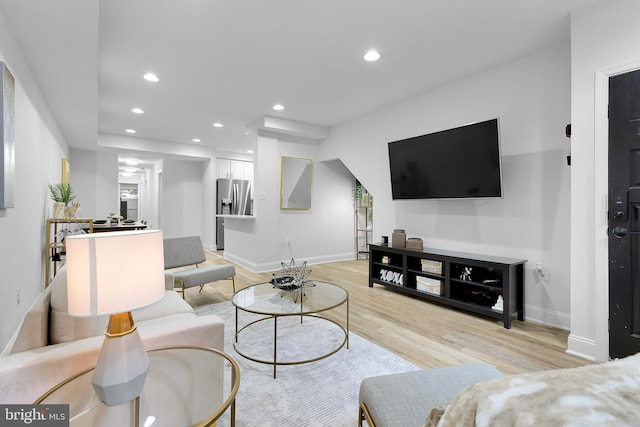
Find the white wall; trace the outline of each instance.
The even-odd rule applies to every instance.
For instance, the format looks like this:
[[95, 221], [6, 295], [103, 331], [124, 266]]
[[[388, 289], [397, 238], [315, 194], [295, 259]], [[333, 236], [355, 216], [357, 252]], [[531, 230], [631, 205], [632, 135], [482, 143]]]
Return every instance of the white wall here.
[[204, 169], [202, 162], [184, 161], [179, 160], [165, 159], [163, 163], [162, 182], [163, 191], [161, 208], [163, 237], [176, 237], [202, 234], [203, 194]]
[[97, 152], [84, 150], [72, 149], [69, 156], [70, 170], [70, 181], [82, 209], [83, 217], [105, 219], [110, 213], [119, 213], [118, 168], [118, 159], [117, 154], [110, 152]]
[[254, 218], [241, 218], [237, 219], [225, 218], [225, 242], [224, 257], [255, 271], [265, 271], [273, 267], [270, 262], [273, 255], [277, 255], [280, 251], [281, 241], [279, 234], [280, 224], [278, 190], [279, 177], [278, 146], [277, 136], [267, 135], [257, 135], [254, 165]]
[[[255, 159], [255, 177], [254, 208], [255, 218], [225, 219], [225, 257], [256, 271], [266, 271], [279, 270], [280, 262], [295, 258], [298, 262], [306, 261], [310, 264], [355, 258], [354, 245], [352, 186], [352, 175], [338, 162], [319, 162], [317, 145], [291, 137], [261, 131], [258, 135]], [[312, 187], [312, 209], [298, 211], [280, 210], [279, 198], [280, 184], [280, 156], [292, 156], [312, 159], [313, 164]], [[291, 247], [285, 244], [286, 239], [291, 239]]]
[[572, 13], [572, 101], [572, 146], [571, 229], [572, 233], [571, 250], [571, 334], [569, 338], [569, 352], [598, 360], [608, 360], [608, 263], [607, 240], [607, 131], [606, 106], [608, 102], [607, 79], [611, 75], [640, 68], [640, 28], [636, 22], [640, 12], [640, 3], [634, 0], [603, 0]]
[[97, 176], [96, 218], [104, 218], [108, 215], [113, 214], [119, 214], [120, 208], [120, 202], [118, 180], [118, 155], [113, 152], [99, 152], [97, 159], [97, 168], [94, 172]]
[[71, 149], [69, 154], [70, 176], [70, 183], [76, 195], [76, 202], [80, 203], [83, 218], [106, 218], [106, 212], [97, 212], [97, 200], [100, 196], [98, 192], [98, 176], [96, 172], [98, 169], [98, 152], [85, 150]]
[[162, 173], [164, 160], [162, 160], [155, 163], [151, 169], [146, 175], [146, 184], [147, 195], [146, 199], [147, 207], [145, 217], [148, 227], [155, 229], [161, 229], [160, 209], [162, 197], [161, 198], [162, 188]]
[[[431, 247], [527, 259], [525, 301], [527, 319], [568, 328], [570, 303], [569, 288], [569, 205], [570, 171], [565, 159], [570, 145], [564, 135], [564, 126], [570, 122], [570, 49], [567, 43], [494, 68], [449, 85], [382, 109], [332, 129], [330, 137], [323, 143], [321, 158], [339, 157], [374, 197], [374, 241], [378, 241], [381, 235], [390, 235], [394, 228], [404, 228], [410, 237], [422, 237], [427, 247]], [[447, 201], [427, 200], [391, 201], [387, 142], [454, 127], [499, 116], [503, 167], [504, 198], [499, 200], [457, 200]], [[537, 262], [546, 267], [547, 280], [539, 280], [532, 272]]]
[[[0, 61], [5, 62], [15, 78], [15, 186], [15, 208], [0, 209], [0, 236], [3, 243], [0, 247], [0, 270], [2, 274], [0, 281], [0, 350], [8, 347], [25, 313], [39, 295], [44, 287], [44, 268], [45, 222], [52, 212], [52, 203], [49, 198], [47, 184], [61, 182], [61, 159], [67, 156], [68, 148], [31, 73], [8, 27], [5, 16], [0, 11]], [[18, 292], [21, 298], [18, 304]]]
[[201, 201], [202, 205], [201, 218], [201, 230], [200, 234], [204, 247], [210, 250], [215, 250], [216, 234], [216, 221], [215, 217], [216, 211], [216, 182], [217, 170], [216, 159], [211, 158], [201, 163], [202, 173], [202, 185], [201, 189], [202, 193]]

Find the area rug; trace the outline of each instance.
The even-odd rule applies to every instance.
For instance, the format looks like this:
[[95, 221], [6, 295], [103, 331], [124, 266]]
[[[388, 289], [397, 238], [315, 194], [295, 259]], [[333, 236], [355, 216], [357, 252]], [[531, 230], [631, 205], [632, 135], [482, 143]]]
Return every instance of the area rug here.
[[[361, 381], [366, 377], [417, 370], [421, 368], [351, 332], [349, 336], [349, 349], [343, 348], [328, 358], [306, 364], [281, 366], [277, 367], [277, 378], [273, 379], [273, 367], [248, 360], [237, 354], [233, 347], [233, 339], [235, 331], [235, 309], [231, 303], [225, 302], [195, 308], [197, 314], [216, 314], [225, 321], [225, 352], [233, 357], [240, 365], [240, 388], [236, 398], [236, 425], [240, 427], [269, 426], [285, 427], [322, 426], [358, 426], [358, 394]], [[305, 317], [302, 325], [298, 317], [289, 317], [278, 321], [278, 361], [309, 359], [340, 344], [345, 336], [338, 327], [329, 322]], [[242, 352], [249, 352], [251, 356], [268, 359], [272, 356], [273, 321], [261, 323], [241, 334], [239, 343]], [[244, 324], [254, 319], [249, 314], [240, 312], [240, 323]], [[229, 426], [229, 414], [225, 413], [217, 426]]]

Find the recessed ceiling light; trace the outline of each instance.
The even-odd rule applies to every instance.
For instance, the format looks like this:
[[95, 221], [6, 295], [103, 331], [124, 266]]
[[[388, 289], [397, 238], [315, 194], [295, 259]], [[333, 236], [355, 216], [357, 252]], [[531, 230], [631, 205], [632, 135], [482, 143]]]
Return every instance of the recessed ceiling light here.
[[131, 134], [135, 134], [136, 132], [136, 130], [132, 129], [127, 129], [124, 131]]
[[283, 105], [279, 104], [275, 104], [273, 107], [273, 109], [277, 111], [280, 111], [284, 110], [285, 107]]
[[193, 142], [197, 142], [195, 143], [200, 142], [201, 142], [201, 139], [197, 138], [193, 138], [192, 141]]
[[130, 173], [125, 172], [125, 173], [120, 174], [124, 177], [130, 177], [133, 175]]
[[137, 169], [133, 167], [127, 167], [122, 169], [125, 170], [123, 171], [130, 173], [135, 172]]
[[140, 108], [136, 107], [131, 110], [131, 111], [136, 114], [144, 114], [144, 110], [143, 110]]
[[129, 165], [130, 166], [137, 166], [139, 164], [139, 160], [135, 159], [127, 159], [126, 161], [125, 159], [125, 164]]
[[375, 50], [370, 50], [363, 56], [364, 60], [370, 62], [377, 61], [382, 56]]
[[252, 149], [248, 150], [247, 149], [247, 153], [252, 154], [254, 153], [254, 150], [250, 150]]
[[217, 128], [222, 128], [224, 125], [221, 123], [217, 122], [212, 125]]
[[147, 73], [143, 75], [143, 77], [144, 79], [151, 82], [158, 82], [159, 80], [159, 79], [155, 74], [151, 73]]

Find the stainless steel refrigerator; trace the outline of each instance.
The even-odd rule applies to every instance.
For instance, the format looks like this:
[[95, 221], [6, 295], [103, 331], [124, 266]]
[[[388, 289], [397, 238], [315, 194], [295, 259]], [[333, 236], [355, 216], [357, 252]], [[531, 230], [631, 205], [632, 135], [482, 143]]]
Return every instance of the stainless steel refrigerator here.
[[[251, 181], [247, 180], [227, 179], [217, 179], [216, 186], [217, 201], [216, 208], [216, 214], [229, 215], [252, 215], [251, 187]], [[224, 249], [224, 217], [216, 217], [216, 245], [217, 249]]]

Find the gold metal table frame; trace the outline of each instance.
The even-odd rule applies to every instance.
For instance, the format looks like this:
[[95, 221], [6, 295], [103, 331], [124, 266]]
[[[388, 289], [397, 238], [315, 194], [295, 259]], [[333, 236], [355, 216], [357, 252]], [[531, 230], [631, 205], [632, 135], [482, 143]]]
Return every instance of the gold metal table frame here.
[[[230, 374], [229, 378], [225, 377], [221, 385], [224, 389], [221, 398], [221, 404], [211, 402], [211, 408], [201, 407], [192, 411], [208, 414], [195, 423], [183, 419], [179, 420], [190, 426], [195, 427], [215, 426], [218, 419], [230, 408], [230, 425], [235, 427], [235, 399], [240, 385], [240, 372], [238, 363], [227, 354], [212, 348], [196, 346], [167, 346], [148, 350], [152, 367], [155, 360], [167, 360], [175, 364], [182, 365], [191, 364], [193, 355], [197, 353], [196, 361], [203, 362], [197, 358], [208, 358], [213, 357], [210, 362], [221, 363], [223, 374], [228, 368]], [[91, 385], [91, 374], [94, 368], [90, 367], [68, 378], [49, 390], [33, 403], [38, 404], [70, 404], [70, 425], [91, 425], [91, 415], [97, 411], [117, 411], [121, 414], [131, 412], [130, 416], [125, 416], [136, 427], [141, 426], [141, 410], [142, 404], [140, 396], [131, 402], [109, 408], [97, 399]], [[175, 376], [180, 374], [176, 371], [164, 372], [159, 366], [158, 370], [165, 378], [159, 380], [169, 389], [176, 384]], [[177, 411], [170, 409], [174, 402], [170, 401], [154, 402], [160, 409], [164, 405], [168, 405], [167, 411], [172, 414]], [[200, 381], [211, 381], [204, 375], [192, 375], [191, 378]], [[189, 366], [189, 371], [201, 371], [200, 365]], [[199, 400], [204, 401], [213, 397], [208, 395], [202, 395]], [[149, 382], [149, 373], [145, 385], [145, 391]], [[166, 424], [167, 420], [158, 420], [162, 424]], [[179, 387], [173, 389], [174, 393], [179, 392]], [[195, 400], [192, 395], [189, 401]], [[191, 408], [186, 411], [191, 413]]]

